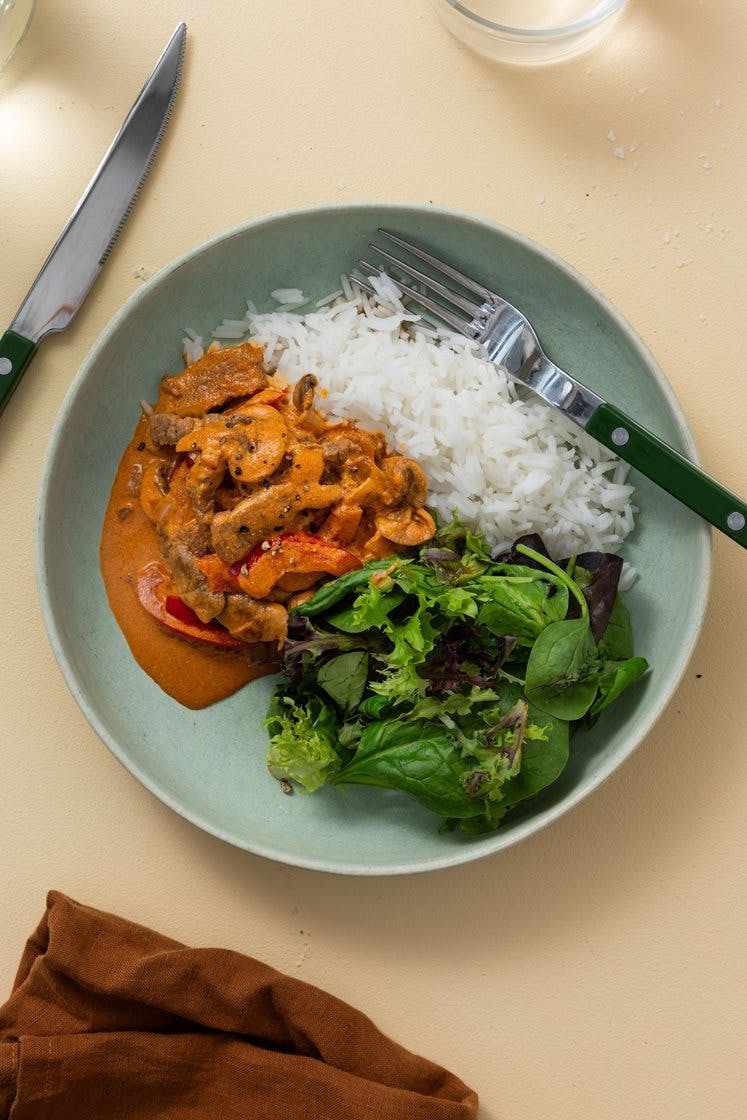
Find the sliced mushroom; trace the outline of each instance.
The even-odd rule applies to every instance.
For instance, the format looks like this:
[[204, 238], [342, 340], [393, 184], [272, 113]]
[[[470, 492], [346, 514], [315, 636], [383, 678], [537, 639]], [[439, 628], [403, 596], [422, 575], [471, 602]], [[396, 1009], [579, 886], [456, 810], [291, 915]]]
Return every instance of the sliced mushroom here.
[[278, 406], [288, 417], [289, 421], [294, 428], [305, 430], [318, 437], [327, 429], [327, 423], [324, 417], [314, 406], [314, 396], [317, 385], [317, 378], [312, 374], [306, 374], [296, 383], [289, 402]]
[[302, 413], [308, 411], [313, 405], [315, 391], [318, 384], [317, 378], [312, 374], [306, 374], [299, 379], [294, 388], [292, 395], [292, 400], [293, 404], [298, 411]]
[[405, 506], [398, 509], [388, 510], [375, 516], [375, 523], [377, 531], [388, 540], [399, 545], [409, 547], [416, 546], [428, 540], [435, 534], [436, 528], [433, 518], [424, 508], [414, 510], [409, 506]]
[[195, 456], [194, 465], [190, 471], [187, 486], [196, 512], [203, 518], [212, 513], [216, 492], [229, 472], [237, 483], [250, 485], [271, 477], [283, 460], [289, 441], [289, 431], [286, 422], [277, 410], [269, 405], [249, 404], [240, 412], [225, 418], [214, 418], [183, 437], [176, 445], [177, 452], [188, 452]]
[[382, 469], [387, 482], [387, 493], [383, 496], [387, 505], [393, 506], [407, 504], [416, 508], [422, 507], [427, 499], [428, 491], [426, 478], [420, 466], [412, 459], [402, 456], [389, 456], [382, 462]]

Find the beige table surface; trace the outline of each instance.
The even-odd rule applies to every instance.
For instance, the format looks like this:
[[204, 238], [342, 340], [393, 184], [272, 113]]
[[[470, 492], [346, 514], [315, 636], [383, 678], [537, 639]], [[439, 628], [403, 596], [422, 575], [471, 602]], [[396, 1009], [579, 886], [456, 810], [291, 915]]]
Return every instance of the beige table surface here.
[[451, 1068], [479, 1091], [487, 1120], [742, 1120], [747, 1114], [745, 983], [747, 736], [745, 553], [717, 539], [711, 602], [700, 645], [670, 708], [634, 756], [594, 795], [557, 824], [513, 849], [472, 865], [421, 876], [362, 880], [297, 870], [234, 850], [183, 821], [137, 784], [100, 743], [71, 699], [47, 642], [36, 596], [32, 544], [35, 496], [45, 444], [66, 390], [91, 345], [126, 297], [167, 261], [221, 229], [273, 209], [332, 200], [390, 199], [443, 204], [500, 221], [549, 246], [594, 282], [628, 318], [665, 368], [689, 418], [706, 468], [736, 490], [747, 490], [744, 346], [747, 183], [747, 5], [741, 0], [634, 0], [611, 40], [593, 53], [562, 66], [533, 72], [495, 67], [470, 54], [441, 29], [426, 0], [202, 0], [42, 0], [22, 51], [0, 79], [0, 319], [9, 321], [169, 34], [182, 17], [190, 27], [183, 87], [166, 142], [126, 231], [79, 317], [67, 333], [47, 340], [0, 422], [0, 569], [3, 573], [0, 822], [0, 999], [9, 990], [25, 937], [38, 920], [51, 887], [194, 944], [232, 946], [324, 987], [359, 1006], [394, 1038]]

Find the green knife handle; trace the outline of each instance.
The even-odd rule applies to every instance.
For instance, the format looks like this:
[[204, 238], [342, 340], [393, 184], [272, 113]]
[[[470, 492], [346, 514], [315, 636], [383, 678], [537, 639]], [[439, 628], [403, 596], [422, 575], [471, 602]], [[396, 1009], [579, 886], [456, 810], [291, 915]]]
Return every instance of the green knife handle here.
[[36, 344], [17, 333], [8, 329], [0, 338], [0, 414], [2, 412], [36, 350]]
[[620, 457], [733, 540], [747, 549], [747, 504], [700, 470], [695, 465], [612, 405], [604, 403], [595, 410], [584, 429]]

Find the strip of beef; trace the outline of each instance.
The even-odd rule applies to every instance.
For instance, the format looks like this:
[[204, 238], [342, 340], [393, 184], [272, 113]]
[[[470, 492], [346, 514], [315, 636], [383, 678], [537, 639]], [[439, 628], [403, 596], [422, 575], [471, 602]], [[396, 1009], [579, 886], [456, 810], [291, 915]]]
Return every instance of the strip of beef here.
[[168, 550], [168, 560], [175, 586], [181, 596], [203, 622], [209, 622], [220, 615], [226, 605], [226, 595], [222, 592], [214, 592], [210, 590], [206, 578], [196, 565], [196, 556], [183, 544], [177, 544]]
[[262, 347], [249, 342], [234, 347], [210, 351], [176, 375], [163, 377], [154, 412], [168, 412], [180, 417], [201, 417], [211, 410], [219, 408], [231, 400], [250, 396], [266, 386], [267, 378], [264, 368]]
[[288, 615], [284, 606], [275, 602], [258, 601], [244, 594], [227, 595], [224, 609], [216, 619], [234, 635], [251, 644], [269, 642], [273, 643], [277, 649], [281, 648], [287, 635], [287, 625]]
[[152, 444], [157, 448], [173, 446], [185, 435], [192, 431], [200, 421], [193, 417], [181, 417], [168, 412], [160, 413], [153, 412], [150, 417], [149, 424], [149, 433]]
[[258, 489], [231, 509], [215, 513], [211, 525], [211, 539], [214, 550], [223, 560], [230, 564], [242, 559], [252, 546], [270, 535], [298, 528], [298, 517], [309, 510], [324, 510], [342, 498], [341, 486], [319, 483], [325, 463], [320, 447], [299, 444], [292, 450], [290, 466], [273, 485]]

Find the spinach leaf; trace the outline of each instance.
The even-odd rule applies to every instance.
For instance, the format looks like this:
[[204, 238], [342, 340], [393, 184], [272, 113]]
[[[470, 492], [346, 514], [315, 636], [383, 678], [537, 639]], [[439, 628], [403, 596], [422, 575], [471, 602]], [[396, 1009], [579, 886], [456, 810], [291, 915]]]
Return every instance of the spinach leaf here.
[[371, 644], [371, 638], [376, 636], [362, 635], [358, 637], [335, 631], [331, 631], [314, 624], [304, 616], [298, 615], [289, 615], [288, 634], [283, 650], [283, 669], [292, 687], [298, 689], [308, 678], [309, 673], [326, 658], [330, 655], [351, 650], [358, 650]]
[[353, 713], [361, 702], [366, 686], [369, 663], [369, 654], [363, 651], [352, 651], [338, 656], [324, 662], [319, 668], [317, 674], [317, 684], [335, 701], [345, 714]]
[[579, 618], [552, 623], [540, 634], [531, 650], [526, 668], [525, 687], [527, 698], [544, 711], [560, 719], [569, 720], [580, 719], [590, 708], [596, 697], [600, 664], [596, 646], [586, 618]]
[[377, 719], [381, 718], [390, 704], [390, 702], [387, 697], [375, 694], [369, 694], [361, 703], [359, 709], [361, 714], [372, 719]]
[[458, 825], [462, 831], [472, 835], [479, 835], [497, 828], [508, 812], [523, 801], [534, 797], [556, 780], [566, 767], [569, 755], [569, 723], [539, 712], [530, 705], [528, 718], [534, 722], [528, 724], [543, 733], [526, 737], [523, 746], [521, 769], [502, 786], [499, 800], [487, 802], [481, 816], [448, 822], [446, 828], [452, 829]]
[[402, 790], [439, 815], [457, 818], [479, 815], [482, 807], [465, 792], [464, 785], [470, 769], [454, 750], [446, 730], [425, 720], [404, 721], [392, 720], [373, 723], [364, 732], [353, 760], [337, 773], [333, 779], [336, 784], [362, 784]]
[[633, 639], [629, 611], [623, 600], [618, 596], [614, 602], [606, 630], [599, 646], [601, 655], [607, 660], [618, 661], [626, 660], [633, 656]]
[[505, 784], [502, 793], [502, 807], [507, 810], [520, 802], [537, 794], [557, 779], [567, 764], [569, 753], [569, 723], [540, 711], [530, 703], [527, 717], [530, 725], [540, 727], [544, 737], [526, 737], [523, 748], [521, 770]]
[[623, 691], [642, 676], [648, 669], [648, 663], [644, 657], [634, 656], [624, 661], [618, 662], [607, 662], [599, 678], [599, 696], [589, 710], [589, 715], [593, 717], [616, 700]]

